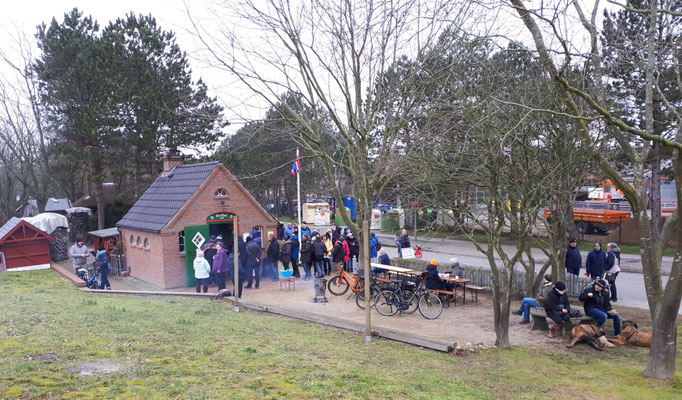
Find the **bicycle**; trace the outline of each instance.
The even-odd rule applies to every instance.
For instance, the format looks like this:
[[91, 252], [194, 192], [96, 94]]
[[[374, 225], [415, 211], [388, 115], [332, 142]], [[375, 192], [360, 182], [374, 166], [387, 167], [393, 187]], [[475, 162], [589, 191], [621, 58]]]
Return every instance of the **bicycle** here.
[[[379, 283], [378, 277], [374, 276], [371, 277], [370, 290], [370, 307], [374, 307], [374, 303], [377, 293], [384, 289], [388, 289], [395, 282], [385, 280], [383, 283]], [[365, 310], [365, 291], [363, 290], [357, 292], [356, 299], [356, 304], [360, 309]]]
[[354, 274], [353, 278], [344, 270], [340, 268], [339, 274], [330, 279], [327, 284], [329, 292], [336, 296], [340, 296], [346, 293], [350, 289], [354, 292], [358, 293], [364, 291], [364, 279], [361, 279], [358, 274]]
[[402, 313], [410, 313], [415, 311], [413, 304], [416, 298], [416, 309], [419, 309], [421, 315], [427, 319], [436, 319], [441, 315], [443, 308], [442, 302], [438, 296], [429, 291], [424, 288], [424, 284], [425, 276], [422, 276], [414, 290], [404, 287], [403, 283], [393, 290], [387, 289], [382, 290], [375, 296], [375, 308], [381, 315], [388, 316], [394, 315], [398, 312]]

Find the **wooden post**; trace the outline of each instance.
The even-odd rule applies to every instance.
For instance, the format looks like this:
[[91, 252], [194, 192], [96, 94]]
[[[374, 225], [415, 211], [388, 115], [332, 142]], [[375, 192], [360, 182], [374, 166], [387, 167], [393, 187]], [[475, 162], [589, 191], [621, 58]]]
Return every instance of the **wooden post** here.
[[239, 282], [239, 263], [238, 258], [239, 254], [238, 245], [238, 238], [239, 234], [238, 223], [238, 219], [237, 215], [234, 215], [233, 220], [233, 243], [234, 265], [233, 294], [235, 299], [234, 304], [234, 308], [235, 312], [239, 313], [239, 296], [241, 293], [241, 286]]

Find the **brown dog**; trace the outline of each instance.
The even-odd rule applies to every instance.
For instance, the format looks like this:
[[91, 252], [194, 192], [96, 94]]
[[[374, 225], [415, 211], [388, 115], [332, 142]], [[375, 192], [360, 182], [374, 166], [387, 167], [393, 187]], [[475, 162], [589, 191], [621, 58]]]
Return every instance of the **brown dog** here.
[[623, 321], [623, 328], [620, 335], [617, 339], [607, 339], [612, 343], [623, 345], [627, 344], [632, 345], [644, 347], [650, 347], [652, 338], [652, 332], [643, 332], [639, 331], [636, 323], [632, 321]]
[[571, 348], [580, 342], [584, 342], [596, 349], [603, 352], [603, 347], [616, 347], [605, 340], [600, 340], [605, 334], [603, 329], [595, 325], [587, 324], [576, 325], [572, 330], [572, 341], [566, 347]]

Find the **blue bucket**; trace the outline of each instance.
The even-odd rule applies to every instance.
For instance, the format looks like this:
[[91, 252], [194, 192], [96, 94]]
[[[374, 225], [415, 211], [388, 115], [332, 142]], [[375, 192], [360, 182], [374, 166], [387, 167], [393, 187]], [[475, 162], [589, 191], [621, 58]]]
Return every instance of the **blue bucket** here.
[[281, 273], [282, 278], [288, 278], [292, 277], [293, 270], [282, 270]]

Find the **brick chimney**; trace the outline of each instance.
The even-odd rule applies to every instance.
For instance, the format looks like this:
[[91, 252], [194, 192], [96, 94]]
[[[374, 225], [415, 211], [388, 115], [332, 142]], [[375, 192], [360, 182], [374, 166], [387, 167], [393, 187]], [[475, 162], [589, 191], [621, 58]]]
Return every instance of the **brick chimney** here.
[[178, 150], [170, 150], [167, 154], [162, 157], [163, 165], [163, 173], [167, 173], [173, 169], [177, 165], [183, 165], [184, 156], [182, 156]]

